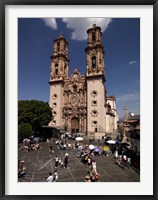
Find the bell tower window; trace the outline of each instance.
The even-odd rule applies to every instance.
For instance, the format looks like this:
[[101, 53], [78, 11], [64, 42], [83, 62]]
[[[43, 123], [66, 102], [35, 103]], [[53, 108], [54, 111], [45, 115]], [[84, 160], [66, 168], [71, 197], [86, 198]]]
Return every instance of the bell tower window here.
[[58, 51], [60, 51], [60, 43], [58, 41], [57, 46]]
[[92, 34], [92, 40], [94, 43], [96, 39], [95, 34]]
[[96, 57], [94, 55], [92, 58], [92, 68], [96, 68]]
[[55, 74], [58, 74], [58, 64], [55, 64]]

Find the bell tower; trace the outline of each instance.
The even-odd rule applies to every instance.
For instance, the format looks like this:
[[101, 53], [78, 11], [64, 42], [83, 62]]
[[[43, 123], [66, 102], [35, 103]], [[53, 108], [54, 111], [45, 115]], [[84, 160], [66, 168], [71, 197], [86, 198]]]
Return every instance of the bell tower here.
[[95, 24], [93, 24], [92, 28], [91, 28], [87, 30], [88, 37], [87, 42], [87, 48], [85, 49], [87, 61], [87, 65], [86, 74], [88, 76], [98, 75], [102, 75], [104, 79], [104, 48], [102, 42], [102, 35], [101, 28]]
[[52, 121], [48, 124], [55, 127], [61, 127], [63, 122], [62, 118], [62, 114], [63, 100], [63, 95], [64, 91], [63, 88], [64, 84], [64, 80], [68, 78], [68, 69], [69, 69], [68, 65], [69, 61], [68, 56], [68, 43], [62, 35], [62, 33], [59, 38], [54, 40], [54, 49], [53, 54], [51, 57], [51, 61], [50, 80], [49, 82], [50, 86], [50, 99], [49, 103], [51, 108], [52, 108]]
[[86, 64], [86, 71], [87, 93], [87, 132], [88, 136], [94, 138], [98, 138], [105, 134], [105, 123], [106, 119], [105, 104], [105, 88], [104, 84], [105, 80], [104, 71], [104, 49], [102, 41], [102, 35], [101, 28], [95, 24], [93, 24], [92, 28], [88, 29], [87, 32], [87, 46], [85, 50], [86, 54], [87, 63]]
[[68, 65], [69, 61], [68, 56], [68, 43], [62, 35], [62, 33], [59, 38], [54, 40], [54, 51], [52, 56], [51, 57], [51, 70], [50, 81], [56, 80], [60, 80], [66, 78], [68, 78]]

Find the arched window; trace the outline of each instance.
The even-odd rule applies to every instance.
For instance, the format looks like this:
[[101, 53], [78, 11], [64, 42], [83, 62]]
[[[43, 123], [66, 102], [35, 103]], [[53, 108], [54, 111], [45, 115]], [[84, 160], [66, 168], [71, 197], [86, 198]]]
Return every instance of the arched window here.
[[92, 68], [96, 68], [96, 57], [94, 55], [92, 58]]
[[55, 64], [55, 74], [58, 74], [58, 64]]
[[95, 34], [92, 34], [92, 40], [94, 43], [96, 39]]
[[58, 41], [57, 46], [58, 51], [60, 51], [60, 43]]
[[73, 87], [73, 92], [77, 92], [77, 86], [75, 84]]

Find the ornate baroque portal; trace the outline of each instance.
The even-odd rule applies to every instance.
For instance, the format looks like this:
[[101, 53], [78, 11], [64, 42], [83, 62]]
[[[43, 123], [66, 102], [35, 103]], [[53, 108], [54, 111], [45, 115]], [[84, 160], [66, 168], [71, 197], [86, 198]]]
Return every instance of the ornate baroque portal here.
[[86, 119], [87, 111], [86, 113], [87, 108], [86, 103], [86, 90], [85, 77], [81, 76], [78, 71], [76, 67], [74, 71], [74, 72], [71, 76], [69, 80], [68, 78], [65, 82], [64, 89], [64, 103], [63, 112], [64, 126], [64, 130], [71, 130], [71, 132], [81, 132], [86, 130]]
[[71, 121], [71, 131], [72, 133], [79, 132], [79, 119], [75, 117], [73, 117]]

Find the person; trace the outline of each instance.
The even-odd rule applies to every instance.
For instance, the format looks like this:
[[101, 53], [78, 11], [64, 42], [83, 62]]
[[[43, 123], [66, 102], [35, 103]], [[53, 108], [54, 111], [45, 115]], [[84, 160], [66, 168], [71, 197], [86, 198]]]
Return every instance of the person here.
[[91, 162], [92, 160], [90, 156], [88, 158], [88, 165], [89, 169], [91, 166]]
[[52, 150], [52, 145], [50, 145], [49, 148], [49, 153], [54, 153], [53, 148]]
[[49, 143], [49, 139], [47, 137], [46, 142], [48, 146]]
[[59, 158], [59, 167], [61, 164], [61, 158]]
[[114, 156], [114, 158], [116, 158], [117, 160], [118, 154], [118, 150], [116, 149]]
[[88, 175], [86, 176], [85, 177], [84, 182], [91, 182], [90, 176]]
[[91, 182], [95, 182], [95, 176], [96, 174], [93, 169], [90, 173], [90, 178]]
[[64, 166], [63, 160], [62, 159], [60, 165], [62, 169]]
[[22, 160], [21, 162], [19, 159], [18, 164], [19, 165], [18, 168], [19, 166], [18, 173], [18, 178], [19, 178], [25, 175], [26, 173], [25, 169], [26, 171], [26, 167], [24, 167], [24, 161]]
[[54, 172], [54, 176], [53, 174], [54, 179], [53, 179], [55, 183], [58, 179], [58, 177], [57, 168]]
[[96, 167], [97, 169], [96, 165], [96, 161], [94, 160], [92, 160], [92, 170], [96, 171]]
[[55, 168], [57, 168], [59, 164], [59, 160], [58, 156], [55, 156]]
[[123, 154], [121, 157], [121, 166], [124, 170], [125, 168], [125, 158]]
[[95, 177], [95, 182], [100, 182], [99, 179], [99, 174], [96, 174]]
[[69, 169], [68, 164], [68, 159], [69, 161], [68, 154], [65, 154], [64, 163], [64, 168], [65, 168]]
[[47, 179], [47, 182], [53, 182], [53, 178], [54, 179], [52, 175], [52, 172], [49, 172], [49, 175]]
[[69, 141], [68, 145], [68, 149], [71, 149], [71, 143]]

